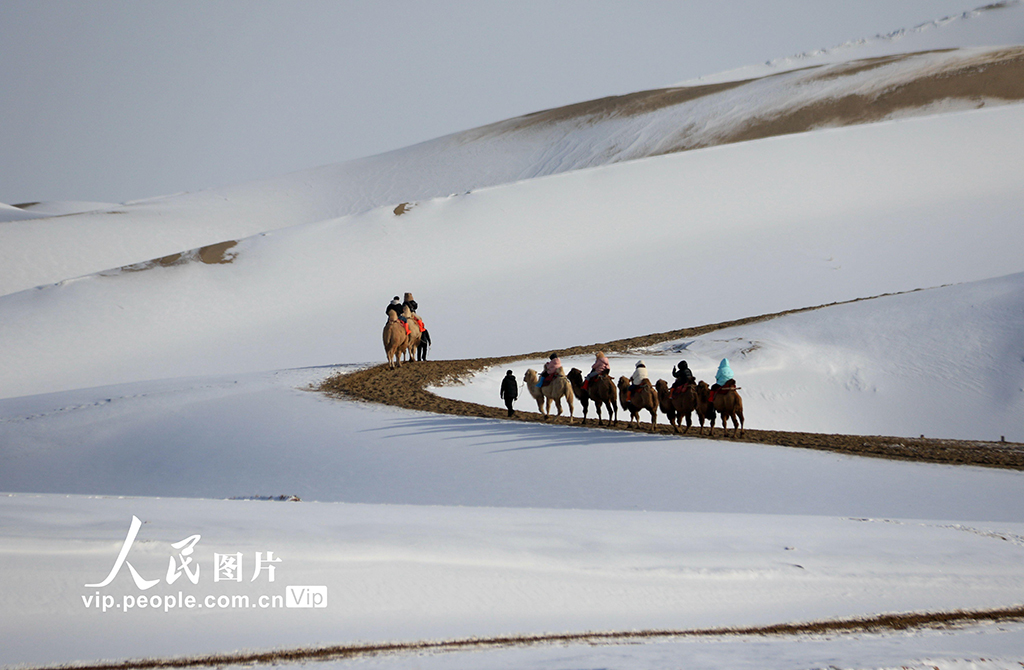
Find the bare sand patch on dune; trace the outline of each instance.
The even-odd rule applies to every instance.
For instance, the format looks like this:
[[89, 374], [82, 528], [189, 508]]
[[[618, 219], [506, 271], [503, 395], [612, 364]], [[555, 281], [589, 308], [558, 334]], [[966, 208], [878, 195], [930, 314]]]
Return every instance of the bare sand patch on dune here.
[[176, 253], [135, 264], [120, 267], [115, 272], [138, 272], [153, 269], [159, 267], [171, 267], [196, 262], [210, 265], [217, 264], [231, 264], [237, 256], [239, 252], [230, 250], [237, 245], [238, 241], [226, 241], [183, 252]]
[[[880, 121], [907, 110], [921, 110], [945, 101], [960, 101], [978, 109], [991, 101], [1016, 102], [1024, 100], [1024, 46], [1000, 51], [965, 60], [948, 69], [889, 87], [875, 93], [853, 94], [821, 100], [781, 113], [774, 117], [751, 120], [746, 126], [724, 137], [722, 143], [739, 142], [808, 131], [816, 128], [846, 126]], [[816, 75], [817, 81], [851, 76], [896, 62], [890, 58], [847, 68], [839, 71], [831, 70]]]

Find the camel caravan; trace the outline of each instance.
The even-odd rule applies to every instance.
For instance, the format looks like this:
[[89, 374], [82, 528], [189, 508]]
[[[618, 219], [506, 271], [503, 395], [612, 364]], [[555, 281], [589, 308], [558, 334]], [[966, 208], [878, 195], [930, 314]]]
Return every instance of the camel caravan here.
[[[532, 369], [526, 370], [523, 379], [528, 391], [546, 420], [550, 419], [552, 402], [556, 406], [558, 418], [563, 415], [562, 400], [566, 400], [570, 424], [574, 423], [575, 400], [579, 397], [582, 407], [582, 425], [586, 423], [590, 401], [595, 404], [598, 425], [617, 425], [619, 404], [629, 417], [627, 426], [641, 428], [641, 411], [649, 415], [651, 433], [656, 430], [658, 411], [662, 412], [677, 434], [685, 418], [685, 434], [692, 426], [691, 414], [695, 413], [703, 436], [705, 420], [709, 421], [709, 434], [713, 436], [716, 416], [721, 416], [723, 435], [727, 433], [729, 419], [733, 424], [733, 437], [743, 435], [744, 418], [742, 401], [727, 358], [721, 361], [714, 385], [696, 381], [685, 360], [673, 368], [674, 383], [670, 386], [664, 379], [651, 383], [643, 360], [638, 362], [631, 377], [620, 376], [616, 384], [610, 376], [610, 362], [600, 350], [590, 372], [584, 377], [581, 370], [573, 367], [567, 375], [557, 354], [552, 353], [540, 373]], [[401, 367], [403, 356], [409, 361], [426, 359], [426, 349], [429, 344], [429, 334], [416, 312], [418, 306], [411, 293], [405, 293], [403, 302], [396, 295], [386, 309], [387, 319], [383, 332], [383, 343], [390, 370]], [[514, 414], [512, 403], [517, 396], [514, 378], [509, 370], [510, 388], [501, 387], [510, 418]]]
[[617, 383], [611, 381], [609, 360], [599, 351], [591, 371], [585, 379], [581, 370], [573, 368], [566, 375], [557, 354], [552, 353], [540, 374], [531, 368], [526, 371], [523, 380], [530, 394], [538, 404], [538, 410], [548, 420], [551, 415], [551, 403], [555, 403], [558, 417], [562, 415], [561, 399], [567, 400], [570, 424], [574, 423], [574, 400], [579, 397], [582, 407], [582, 425], [586, 423], [590, 400], [594, 402], [598, 416], [598, 426], [603, 424], [602, 409], [607, 411], [606, 425], [618, 425], [618, 404], [629, 414], [628, 426], [641, 427], [641, 412], [648, 412], [650, 419], [650, 431], [655, 432], [659, 410], [666, 416], [674, 431], [678, 433], [684, 419], [686, 424], [683, 433], [687, 433], [692, 425], [691, 414], [696, 413], [700, 428], [699, 434], [704, 435], [705, 420], [709, 421], [709, 435], [713, 435], [716, 416], [721, 416], [723, 435], [727, 434], [729, 420], [733, 423], [732, 437], [743, 436], [744, 421], [742, 401], [728, 359], [722, 359], [716, 377], [716, 383], [709, 387], [705, 381], [697, 382], [684, 360], [673, 369], [674, 383], [670, 386], [664, 379], [652, 384], [643, 361], [639, 361], [631, 377], [620, 376]]
[[383, 343], [390, 370], [401, 366], [403, 353], [407, 356], [410, 363], [415, 355], [420, 360], [426, 360], [426, 348], [429, 343], [429, 336], [423, 322], [415, 312], [418, 306], [411, 293], [405, 293], [403, 303], [396, 295], [386, 309], [388, 320], [383, 329]]

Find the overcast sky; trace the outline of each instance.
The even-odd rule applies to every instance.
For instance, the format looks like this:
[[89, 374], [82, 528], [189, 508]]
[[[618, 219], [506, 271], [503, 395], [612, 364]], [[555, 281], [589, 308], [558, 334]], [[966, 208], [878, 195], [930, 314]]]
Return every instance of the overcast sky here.
[[79, 200], [117, 202], [231, 184], [379, 153], [521, 114], [604, 96], [664, 86], [700, 76], [908, 27], [986, 4], [985, 0], [859, 0], [521, 1], [408, 2], [392, 0], [353, 1], [165, 0], [1, 0], [0, 5], [0, 202]]

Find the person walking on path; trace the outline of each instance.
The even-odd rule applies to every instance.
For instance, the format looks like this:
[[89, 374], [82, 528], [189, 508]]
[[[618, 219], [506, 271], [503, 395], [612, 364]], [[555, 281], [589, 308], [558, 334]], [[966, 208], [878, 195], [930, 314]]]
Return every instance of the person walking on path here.
[[518, 398], [518, 383], [514, 375], [512, 370], [508, 370], [506, 375], [502, 381], [500, 391], [500, 396], [504, 401], [508, 411], [508, 418], [514, 415], [513, 403]]
[[417, 348], [417, 361], [427, 361], [427, 352], [428, 348], [431, 343], [429, 333], [425, 328], [421, 334], [421, 338]]

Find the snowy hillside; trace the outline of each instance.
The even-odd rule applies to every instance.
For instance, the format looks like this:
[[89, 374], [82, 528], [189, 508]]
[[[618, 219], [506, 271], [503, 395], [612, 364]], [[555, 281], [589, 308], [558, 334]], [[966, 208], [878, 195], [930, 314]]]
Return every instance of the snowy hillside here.
[[413, 291], [434, 341], [436, 356], [451, 358], [498, 355], [601, 341], [899, 291], [1019, 273], [1024, 231], [1018, 223], [1024, 200], [1020, 155], [1024, 155], [1024, 107], [1017, 105], [792, 135], [593, 168], [417, 203], [402, 215], [388, 207], [345, 218], [299, 226], [242, 240], [236, 246], [92, 276], [0, 297], [0, 364], [11, 373], [0, 381], [0, 397], [185, 375], [251, 371], [383, 359], [380, 336], [385, 306], [392, 295]]
[[[672, 368], [685, 359], [697, 378], [712, 383], [720, 360], [727, 357], [742, 386], [749, 424], [768, 430], [793, 430], [813, 432], [914, 437], [923, 434], [943, 438], [1024, 441], [1024, 274], [833, 306], [754, 324], [724, 329], [702, 337], [670, 342], [625, 354], [612, 354], [612, 374], [629, 376], [642, 358], [651, 378], [672, 381]], [[500, 407], [499, 387], [508, 365], [476, 375], [464, 385], [440, 387], [435, 392], [451, 398]], [[592, 356], [563, 358], [564, 367], [590, 371]], [[519, 379], [528, 366], [540, 370], [544, 359], [513, 364]]]
[[[1023, 660], [1024, 472], [897, 461], [758, 444], [434, 414], [330, 397], [312, 390], [324, 377], [381, 362], [384, 308], [393, 295], [413, 292], [433, 340], [431, 359], [454, 359], [545, 351], [842, 302], [612, 356], [614, 374], [627, 374], [640, 357], [663, 379], [681, 358], [707, 380], [722, 357], [730, 357], [747, 402], [747, 428], [1020, 441], [1024, 428], [1024, 4], [1002, 3], [963, 16], [661, 90], [593, 101], [496, 123], [378, 156], [228, 188], [127, 203], [46, 203], [0, 208], [0, 627], [0, 665], [33, 667], [82, 661], [535, 634], [717, 629], [713, 634], [469, 651], [332, 659], [317, 667], [630, 668], [1019, 668]], [[1014, 611], [947, 628], [773, 636], [724, 634], [726, 628], [1001, 608]], [[435, 392], [495, 406], [504, 365]], [[327, 601], [296, 601], [312, 589]], [[565, 360], [587, 370], [590, 356]]]
[[[271, 230], [370, 211], [375, 208], [457, 194], [511, 182], [663, 154], [816, 129], [993, 106], [1024, 101], [1024, 54], [1020, 47], [984, 47], [935, 52], [932, 32], [922, 32], [888, 43], [886, 54], [862, 60], [856, 47], [842, 50], [849, 60], [837, 63], [810, 63], [788, 72], [774, 72], [739, 81], [676, 87], [602, 99], [504, 121], [385, 154], [233, 187], [147, 200], [72, 216], [9, 222], [0, 228], [0, 295]], [[1002, 16], [1008, 26], [1020, 25], [1024, 6], [1015, 6], [937, 27], [946, 40], [992, 14]], [[37, 216], [40, 211], [30, 209], [19, 216]], [[1024, 42], [1024, 29], [1014, 42]]]

